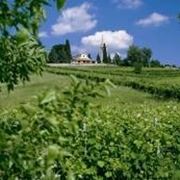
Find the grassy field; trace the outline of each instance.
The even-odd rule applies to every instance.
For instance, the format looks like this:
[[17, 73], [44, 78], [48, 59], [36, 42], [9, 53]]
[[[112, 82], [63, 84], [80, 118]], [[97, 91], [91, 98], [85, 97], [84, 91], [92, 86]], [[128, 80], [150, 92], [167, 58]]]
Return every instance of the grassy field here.
[[[117, 74], [125, 73], [127, 77], [132, 76], [132, 68], [121, 68], [121, 69], [114, 67], [87, 67], [67, 68], [63, 68], [65, 69], [60, 68], [61, 71], [66, 71], [67, 75], [58, 75], [53, 73], [49, 73], [45, 72], [42, 77], [40, 76], [32, 76], [30, 82], [28, 82], [24, 85], [21, 84], [17, 86], [13, 92], [8, 93], [4, 86], [2, 89], [0, 100], [0, 108], [9, 108], [16, 107], [21, 104], [34, 100], [34, 97], [40, 94], [45, 91], [56, 88], [60, 91], [62, 91], [69, 87], [70, 87], [71, 78], [67, 74], [72, 74], [72, 72], [81, 73], [89, 73], [96, 76], [97, 73], [102, 77], [108, 77], [114, 76], [117, 80], [120, 75]], [[131, 87], [119, 86], [117, 84], [116, 88], [111, 88], [111, 95], [101, 99], [97, 100], [96, 103], [99, 103], [104, 106], [119, 106], [120, 108], [126, 105], [136, 106], [142, 104], [150, 106], [151, 105], [160, 105], [169, 102], [170, 100], [159, 99], [148, 93], [147, 93], [132, 89]], [[152, 69], [150, 70], [145, 70], [142, 75], [134, 75], [133, 79], [134, 78], [138, 78], [134, 76], [140, 76], [140, 79], [145, 74], [150, 76], [154, 76], [154, 74], [163, 74], [166, 78], [159, 77], [159, 81], [163, 82], [179, 83], [179, 71], [159, 69]], [[157, 79], [157, 77], [153, 78], [151, 77], [151, 81]], [[107, 75], [115, 73], [118, 75]], [[171, 75], [167, 77], [167, 72]], [[178, 104], [180, 103], [174, 102]], [[104, 73], [107, 72], [107, 74]], [[169, 77], [172, 76], [174, 77]]]
[[166, 99], [168, 98], [180, 100], [180, 70], [176, 69], [157, 69], [149, 68], [143, 69], [143, 73], [139, 74], [134, 73], [132, 68], [126, 68], [110, 67], [104, 68], [106, 67], [99, 68], [101, 67], [94, 67], [92, 68], [86, 67], [62, 68], [58, 67], [56, 68], [46, 68], [49, 72], [61, 75], [67, 75], [71, 74], [80, 78], [85, 78], [97, 81], [103, 81], [106, 79], [108, 79], [115, 84], [119, 86], [125, 86], [130, 87], [134, 89], [142, 91], [147, 92], [156, 96], [165, 98]]
[[[43, 92], [51, 89], [58, 88], [60, 92], [66, 89], [70, 86], [71, 78], [68, 76], [64, 76], [48, 73], [44, 73], [42, 77], [38, 76], [33, 76], [31, 77], [31, 81], [22, 86], [22, 84], [16, 87], [14, 91], [8, 93], [6, 89], [4, 87], [2, 90], [0, 98], [0, 107], [3, 108], [9, 108], [18, 106], [19, 104], [23, 104], [29, 101], [33, 101], [34, 97], [41, 94]], [[115, 105], [127, 103], [131, 103], [133, 104], [149, 102], [157, 101], [150, 95], [146, 93], [139, 92], [130, 88], [126, 87], [119, 87], [117, 86], [116, 88], [112, 88], [111, 91], [111, 95], [106, 97], [106, 98], [101, 99], [101, 104], [106, 104], [108, 103], [110, 105], [114, 104]]]
[[[32, 76], [30, 82], [16, 87], [15, 91], [8, 94], [4, 86], [2, 89], [0, 100], [0, 108], [5, 110], [0, 112], [0, 129], [1, 145], [0, 158], [0, 172], [4, 179], [13, 177], [8, 179], [19, 179], [14, 177], [20, 177], [20, 179], [41, 179], [43, 177], [50, 179], [70, 179], [101, 179], [133, 179], [137, 180], [152, 179], [179, 179], [180, 159], [180, 148], [179, 144], [180, 140], [180, 103], [173, 93], [179, 92], [179, 71], [159, 69], [147, 69], [140, 75], [134, 74], [130, 68], [87, 68], [83, 67], [83, 69], [53, 68], [49, 69], [49, 72], [44, 72], [42, 77], [36, 76]], [[95, 81], [103, 82], [108, 77], [116, 86], [110, 88], [110, 95], [104, 93], [102, 83], [96, 85]], [[146, 92], [146, 88], [141, 90], [143, 83], [152, 90], [156, 90], [156, 94], [150, 91]], [[70, 75], [71, 74], [80, 78], [74, 80], [74, 85], [72, 86]], [[169, 98], [161, 97], [163, 92], [170, 93]], [[34, 97], [43, 93], [43, 95], [36, 102]], [[20, 108], [15, 108], [27, 102], [32, 102]], [[97, 91], [101, 94], [105, 97], [96, 97]], [[59, 93], [52, 92], [51, 89], [56, 89]], [[84, 79], [88, 78], [91, 82], [87, 83]], [[162, 86], [162, 82], [166, 82], [170, 83]], [[67, 93], [62, 94], [63, 90], [68, 90]], [[125, 83], [134, 82], [129, 86]], [[50, 91], [44, 94], [43, 91]], [[173, 86], [177, 80], [175, 88]]]
[[26, 84], [21, 84], [16, 87], [15, 90], [9, 93], [8, 93], [6, 88], [3, 85], [2, 90], [0, 97], [0, 108], [9, 108], [19, 106], [17, 105], [22, 104], [33, 100], [34, 98], [34, 96], [36, 96], [40, 94], [45, 91], [52, 89], [57, 88], [60, 90], [62, 90], [70, 84], [70, 80], [68, 77], [62, 76], [57, 75], [48, 73], [43, 73], [43, 76], [37, 76], [35, 75], [31, 77], [31, 81], [30, 82], [26, 82]]

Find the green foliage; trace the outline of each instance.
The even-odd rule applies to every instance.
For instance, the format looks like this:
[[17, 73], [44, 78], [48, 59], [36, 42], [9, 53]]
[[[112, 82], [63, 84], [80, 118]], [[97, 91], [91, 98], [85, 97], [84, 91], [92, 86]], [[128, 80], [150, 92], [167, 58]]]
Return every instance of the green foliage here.
[[142, 64], [143, 59], [143, 55], [141, 49], [138, 47], [134, 45], [132, 46], [130, 46], [127, 53], [127, 58], [131, 65], [134, 65], [134, 63], [139, 62], [141, 62]]
[[150, 66], [153, 67], [161, 67], [161, 65], [159, 61], [157, 60], [152, 59], [150, 62]]
[[[40, 1], [32, 0], [27, 1], [23, 0], [14, 0], [10, 1], [6, 0], [1, 0], [0, 3], [0, 34], [4, 36], [15, 34], [13, 30], [12, 32], [12, 28], [14, 28], [16, 34], [19, 30], [23, 28], [28, 29], [29, 32], [37, 36], [38, 30], [40, 24], [45, 18], [46, 17], [45, 12], [44, 5], [49, 5], [49, 0], [38, 0]], [[64, 5], [65, 1], [66, 0], [55, 0], [57, 4], [57, 8], [60, 9]]]
[[69, 40], [66, 40], [65, 45], [67, 50], [65, 51], [67, 51], [67, 55], [68, 57], [67, 58], [69, 59], [69, 63], [72, 59], [71, 48]]
[[[42, 71], [43, 65], [46, 58], [45, 53], [43, 49], [39, 47], [40, 45], [38, 38], [38, 30], [40, 25], [45, 18], [45, 10], [44, 6], [49, 4], [49, 0], [27, 0], [29, 1], [23, 0], [1, 0], [0, 3], [0, 48], [1, 46], [0, 55], [0, 70], [1, 74], [0, 79], [0, 83], [6, 83], [8, 90], [13, 90], [14, 87], [20, 80], [24, 81], [29, 80], [29, 75], [32, 73], [38, 73]], [[56, 0], [58, 9], [64, 6], [65, 0]]]
[[142, 73], [142, 63], [140, 62], [134, 62], [134, 72], [138, 74]]
[[121, 58], [118, 53], [116, 53], [113, 58], [113, 64], [120, 65], [122, 64], [122, 62]]
[[101, 63], [101, 59], [99, 54], [98, 53], [96, 59], [97, 63]]
[[70, 44], [68, 40], [67, 39], [65, 44], [54, 45], [51, 50], [49, 54], [48, 62], [51, 63], [70, 63], [72, 59]]
[[39, 45], [36, 40], [31, 37], [28, 37], [28, 35], [25, 31], [21, 31], [13, 38], [10, 37], [6, 38], [1, 38], [0, 41], [0, 82], [2, 83], [6, 83], [9, 91], [14, 89], [14, 86], [18, 84], [20, 80], [24, 82], [30, 80], [30, 76], [32, 73], [36, 73], [40, 74], [45, 63], [46, 55], [45, 51]]
[[112, 62], [112, 60], [110, 54], [108, 56], [108, 63], [111, 64]]
[[152, 55], [152, 50], [149, 48], [139, 48], [138, 46], [132, 45], [134, 46], [130, 46], [128, 50], [127, 56], [127, 60], [131, 66], [134, 66], [134, 64], [139, 63], [140, 63], [145, 67], [149, 67], [150, 65], [150, 63]]
[[114, 84], [119, 85], [127, 86], [142, 91], [147, 92], [161, 98], [167, 98], [180, 99], [180, 85], [179, 81], [180, 71], [178, 70], [167, 70], [162, 68], [160, 69], [154, 68], [156, 69], [150, 69], [148, 68], [140, 74], [135, 74], [132, 69], [133, 68], [126, 69], [128, 68], [124, 68], [120, 69], [119, 67], [112, 68], [108, 67], [107, 68], [101, 67], [98, 68], [100, 69], [91, 70], [93, 69], [74, 68], [48, 68], [48, 72], [54, 73], [57, 74], [67, 75], [72, 74], [80, 78], [87, 78], [93, 80], [93, 81], [102, 82], [107, 78], [111, 80]]
[[73, 77], [73, 81], [72, 88], [61, 94], [52, 91], [42, 94], [38, 99], [37, 104], [26, 104], [19, 110], [8, 111], [0, 113], [0, 171], [2, 179], [136, 179], [166, 179], [179, 178], [180, 160], [179, 134], [180, 124], [178, 120], [180, 116], [180, 109], [172, 104], [165, 105], [158, 108], [149, 108], [142, 106], [136, 108], [136, 109], [128, 107], [121, 109], [115, 107], [107, 108], [93, 106], [93, 101], [103, 93], [103, 89], [112, 84], [108, 81], [99, 84], [87, 81], [80, 81]]
[[103, 50], [102, 48], [103, 54], [103, 63], [107, 64], [108, 62], [108, 57], [106, 44], [104, 42], [103, 46]]
[[56, 0], [58, 10], [60, 10], [64, 5], [66, 0]]
[[150, 63], [152, 55], [152, 50], [149, 48], [144, 48], [146, 47], [142, 48], [142, 52], [144, 57], [143, 58], [143, 63], [142, 61], [143, 65], [143, 66], [148, 67], [150, 66]]

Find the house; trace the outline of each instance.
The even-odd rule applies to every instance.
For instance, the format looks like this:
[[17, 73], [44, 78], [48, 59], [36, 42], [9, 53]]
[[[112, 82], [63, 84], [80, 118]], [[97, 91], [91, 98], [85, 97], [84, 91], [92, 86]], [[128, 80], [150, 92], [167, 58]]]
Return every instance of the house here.
[[77, 56], [73, 57], [73, 59], [72, 63], [75, 64], [95, 64], [96, 62], [96, 61], [92, 59], [87, 55], [89, 54], [83, 53], [79, 54]]

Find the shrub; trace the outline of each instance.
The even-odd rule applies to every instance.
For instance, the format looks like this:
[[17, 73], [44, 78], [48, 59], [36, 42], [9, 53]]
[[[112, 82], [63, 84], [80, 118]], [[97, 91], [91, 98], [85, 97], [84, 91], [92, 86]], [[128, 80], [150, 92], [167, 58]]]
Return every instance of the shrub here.
[[179, 136], [180, 128], [180, 113], [179, 108], [172, 104], [165, 106], [156, 109], [144, 106], [137, 107], [135, 111], [133, 107], [128, 106], [123, 109], [118, 109], [113, 107], [108, 109], [93, 105], [93, 101], [103, 93], [107, 86], [112, 85], [109, 81], [99, 84], [87, 81], [79, 81], [73, 77], [73, 87], [62, 94], [50, 91], [37, 98], [37, 104], [27, 104], [17, 110], [2, 112], [0, 116], [0, 174], [2, 179], [144, 179], [164, 179], [179, 178], [180, 160], [180, 140]]
[[138, 74], [142, 73], [142, 63], [140, 62], [135, 62], [134, 65], [134, 72]]

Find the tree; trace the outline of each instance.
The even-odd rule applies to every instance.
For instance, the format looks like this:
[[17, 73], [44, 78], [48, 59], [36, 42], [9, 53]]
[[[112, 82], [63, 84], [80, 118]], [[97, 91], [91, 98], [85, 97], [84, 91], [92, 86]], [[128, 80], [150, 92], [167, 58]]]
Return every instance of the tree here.
[[113, 64], [120, 65], [122, 64], [122, 62], [121, 58], [118, 53], [116, 53], [113, 58]]
[[70, 63], [72, 58], [70, 44], [68, 40], [67, 39], [65, 44], [61, 44], [55, 45], [52, 47], [48, 57], [48, 62], [51, 63]]
[[68, 58], [68, 62], [70, 63], [72, 59], [71, 48], [69, 40], [66, 40], [66, 44], [65, 42], [67, 54]]
[[137, 61], [137, 63], [136, 61], [133, 65], [134, 67], [134, 71], [136, 74], [140, 74], [142, 71], [142, 63]]
[[[46, 53], [44, 49], [39, 46], [38, 39], [38, 31], [40, 24], [45, 18], [45, 10], [44, 6], [48, 4], [50, 0], [43, 0], [39, 1], [35, 0], [27, 0], [29, 1], [21, 0], [1, 0], [0, 3], [0, 83], [6, 83], [8, 90], [13, 90], [14, 86], [19, 83], [20, 80], [24, 82], [30, 79], [30, 75], [33, 73], [41, 73], [43, 69], [43, 65], [45, 65]], [[64, 4], [66, 0], [56, 0], [57, 8], [60, 9]]]
[[101, 59], [99, 54], [98, 53], [96, 59], [97, 63], [101, 63]]
[[90, 52], [88, 55], [88, 58], [92, 59]]
[[112, 60], [110, 54], [108, 56], [108, 63], [111, 64], [112, 62]]
[[132, 66], [137, 62], [141, 62], [142, 64], [143, 60], [143, 56], [144, 58], [142, 51], [138, 46], [133, 45], [129, 47], [127, 54], [127, 58], [131, 66]]
[[128, 50], [127, 57], [127, 59], [131, 66], [135, 64], [133, 63], [137, 63], [137, 62], [146, 67], [150, 66], [150, 63], [152, 55], [152, 50], [149, 48], [143, 47], [145, 48], [139, 48], [138, 46], [132, 45], [134, 46], [130, 46]]
[[130, 46], [128, 50], [127, 59], [130, 63], [130, 65], [134, 67], [134, 72], [136, 73], [140, 73], [142, 72], [143, 60], [145, 59], [145, 55], [142, 49], [137, 46], [133, 45], [134, 46]]
[[154, 59], [150, 61], [150, 66], [153, 67], [161, 67], [161, 63], [157, 60], [154, 60]]
[[127, 58], [127, 57], [122, 60], [122, 65], [125, 66], [131, 66], [131, 65], [128, 59]]
[[107, 63], [106, 64], [108, 63], [108, 58], [106, 45], [104, 42], [103, 47], [103, 63]]
[[143, 49], [142, 47], [143, 59], [143, 63], [142, 61], [144, 67], [145, 65], [146, 67], [150, 66], [150, 62], [152, 55], [152, 50], [149, 48], [144, 47]]

